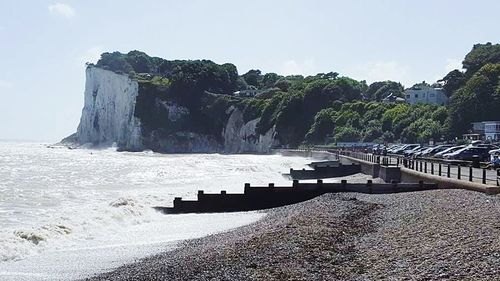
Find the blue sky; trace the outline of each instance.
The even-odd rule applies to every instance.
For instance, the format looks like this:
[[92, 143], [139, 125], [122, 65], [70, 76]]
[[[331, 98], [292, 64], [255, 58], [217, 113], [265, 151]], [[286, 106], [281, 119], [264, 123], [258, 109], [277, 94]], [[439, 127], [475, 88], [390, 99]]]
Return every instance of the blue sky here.
[[118, 50], [124, 52], [136, 49], [168, 59], [210, 59], [219, 63], [230, 62], [236, 65], [241, 74], [255, 67], [265, 72], [308, 75], [322, 72], [335, 71], [343, 75], [370, 82], [389, 79], [399, 81], [408, 86], [423, 81], [433, 82], [459, 66], [462, 59], [475, 43], [498, 42], [500, 38], [500, 1], [479, 0], [475, 1], [446, 0], [426, 1], [351, 1], [270, 1], [202, 0], [166, 1], [58, 0], [54, 1], [0, 0], [0, 139], [56, 141], [76, 131], [83, 105], [84, 76], [84, 62], [97, 60], [101, 52]]

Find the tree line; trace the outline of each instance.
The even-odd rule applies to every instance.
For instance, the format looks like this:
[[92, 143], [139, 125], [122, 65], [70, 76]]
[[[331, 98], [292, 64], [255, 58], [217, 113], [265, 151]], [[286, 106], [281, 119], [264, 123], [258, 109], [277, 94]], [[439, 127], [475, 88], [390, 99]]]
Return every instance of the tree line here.
[[[432, 139], [436, 141], [458, 137], [469, 130], [471, 121], [500, 120], [500, 44], [476, 44], [465, 57], [462, 70], [453, 70], [437, 82], [451, 99], [448, 106], [396, 104], [388, 104], [380, 102], [389, 95], [404, 97], [404, 87], [396, 81], [382, 81], [369, 84], [346, 77], [341, 76], [336, 72], [322, 73], [306, 77], [299, 75], [284, 76], [274, 73], [263, 74], [260, 70], [251, 70], [239, 76], [234, 64], [217, 64], [209, 60], [166, 60], [135, 51], [124, 54], [118, 52], [102, 54], [97, 66], [120, 73], [128, 74], [137, 79], [148, 94], [155, 99], [174, 100], [190, 109], [192, 120], [183, 125], [197, 132], [219, 136], [227, 116], [227, 108], [235, 106], [243, 110], [245, 121], [258, 118], [257, 131], [263, 135], [274, 126], [279, 142], [284, 145], [295, 146], [302, 144], [325, 144], [338, 141], [390, 142], [396, 141], [425, 143]], [[149, 114], [151, 129], [171, 131], [168, 127], [182, 129], [180, 125], [164, 122], [165, 115], [143, 108], [143, 114]], [[255, 89], [261, 93], [255, 97], [235, 97], [233, 91]], [[151, 102], [144, 106], [153, 106]]]

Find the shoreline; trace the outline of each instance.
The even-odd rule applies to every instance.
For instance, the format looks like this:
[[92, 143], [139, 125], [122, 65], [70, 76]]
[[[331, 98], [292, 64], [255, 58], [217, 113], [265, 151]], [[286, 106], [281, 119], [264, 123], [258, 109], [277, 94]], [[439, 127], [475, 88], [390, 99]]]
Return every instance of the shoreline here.
[[[4, 173], [7, 183], [8, 196], [4, 198], [19, 215], [11, 216], [5, 213], [0, 219], [8, 224], [0, 234], [6, 239], [1, 248], [8, 250], [2, 252], [1, 275], [9, 280], [25, 280], [23, 276], [32, 276], [35, 280], [52, 279], [63, 280], [80, 278], [111, 270], [115, 267], [164, 251], [166, 247], [152, 246], [150, 254], [134, 245], [189, 239], [227, 230], [252, 222], [242, 218], [248, 214], [236, 217], [231, 214], [188, 215], [190, 219], [179, 216], [165, 216], [154, 211], [150, 206], [170, 205], [176, 195], [194, 199], [200, 187], [211, 193], [226, 189], [229, 193], [243, 192], [244, 179], [256, 184], [266, 184], [270, 181], [281, 185], [290, 182], [277, 172], [289, 166], [302, 166], [307, 160], [297, 157], [236, 155], [230, 156], [214, 154], [176, 155], [161, 157], [131, 153], [121, 154], [108, 150], [98, 152], [87, 150], [48, 149], [44, 144], [20, 143], [1, 147], [6, 160]], [[36, 245], [32, 237], [44, 240]], [[9, 167], [15, 168], [18, 173], [10, 173]], [[39, 211], [40, 215], [32, 216], [34, 210]], [[20, 198], [28, 204], [18, 204]], [[90, 255], [85, 249], [95, 249]], [[60, 229], [71, 229], [61, 234]], [[45, 172], [33, 174], [33, 170]], [[88, 171], [92, 171], [92, 177], [88, 177]]]
[[500, 277], [500, 197], [462, 190], [437, 190], [421, 192], [377, 195], [351, 193], [328, 194], [297, 204], [266, 210], [267, 215], [259, 221], [230, 231], [183, 242], [176, 249], [142, 259], [134, 263], [121, 266], [115, 270], [85, 279], [90, 280], [323, 280], [356, 280], [393, 279], [432, 280], [462, 279], [491, 280]]
[[[287, 269], [307, 259], [310, 265], [319, 265], [334, 259], [343, 260], [351, 260], [350, 246], [345, 243], [358, 233], [369, 232], [371, 228], [367, 222], [367, 214], [377, 208], [376, 204], [365, 203], [348, 196], [332, 195], [339, 199], [336, 205], [327, 204], [332, 194], [328, 194], [305, 202], [261, 211], [267, 215], [256, 222], [230, 231], [181, 242], [176, 249], [143, 259], [135, 263], [122, 266], [110, 272], [98, 275], [84, 280], [218, 280], [256, 280], [301, 278], [295, 273]], [[325, 257], [317, 254], [317, 249], [331, 249], [332, 256]], [[310, 227], [311, 220], [306, 217], [315, 217], [314, 222], [320, 229]], [[328, 277], [315, 274], [319, 279]], [[315, 241], [319, 234], [322, 241]], [[319, 211], [325, 215], [316, 216]]]

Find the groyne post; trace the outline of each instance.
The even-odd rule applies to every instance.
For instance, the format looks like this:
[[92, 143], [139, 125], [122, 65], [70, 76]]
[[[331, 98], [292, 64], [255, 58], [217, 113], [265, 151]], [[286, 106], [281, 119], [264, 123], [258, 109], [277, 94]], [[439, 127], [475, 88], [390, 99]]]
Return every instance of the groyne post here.
[[341, 185], [343, 189], [345, 189], [347, 184], [347, 180], [341, 180]]
[[174, 204], [174, 208], [180, 208], [182, 200], [182, 198], [180, 197], [175, 197], [174, 199], [173, 206]]
[[366, 186], [368, 187], [368, 192], [369, 194], [373, 194], [372, 184], [372, 180], [367, 180]]
[[397, 181], [393, 180], [391, 180], [391, 185], [394, 192], [399, 192], [398, 184]]

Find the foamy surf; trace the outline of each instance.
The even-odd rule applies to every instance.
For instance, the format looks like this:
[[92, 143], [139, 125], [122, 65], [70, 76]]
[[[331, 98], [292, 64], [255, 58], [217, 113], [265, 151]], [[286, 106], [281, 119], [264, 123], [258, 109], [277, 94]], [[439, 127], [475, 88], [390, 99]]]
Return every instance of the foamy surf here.
[[243, 183], [264, 184], [271, 182], [278, 184], [290, 184], [281, 174], [291, 167], [298, 168], [304, 167], [308, 160], [300, 157], [203, 154], [163, 155], [150, 152], [138, 153], [117, 152], [113, 150], [53, 149], [37, 144], [0, 143], [0, 162], [3, 168], [0, 172], [0, 226], [0, 280], [65, 280], [79, 278], [111, 269], [125, 263], [174, 247], [181, 240], [204, 236], [247, 224], [259, 219], [264, 214], [254, 212], [221, 214], [164, 215], [154, 211], [153, 206], [171, 206], [174, 197], [195, 198], [199, 188], [209, 192], [218, 192], [222, 189], [232, 192], [243, 192]]

